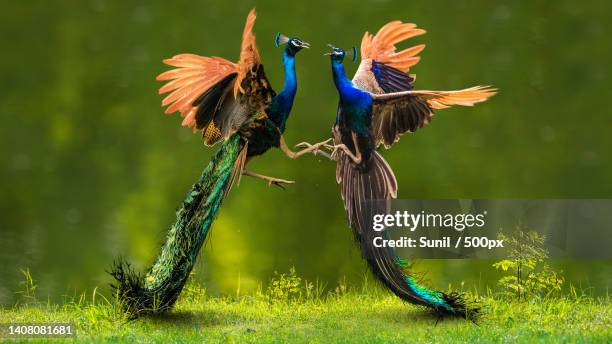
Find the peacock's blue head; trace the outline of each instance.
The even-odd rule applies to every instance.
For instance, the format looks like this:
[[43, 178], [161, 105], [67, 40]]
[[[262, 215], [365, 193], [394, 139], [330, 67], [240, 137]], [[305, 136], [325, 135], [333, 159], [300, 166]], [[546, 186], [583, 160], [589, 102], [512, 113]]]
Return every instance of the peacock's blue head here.
[[278, 32], [275, 37], [275, 44], [278, 48], [281, 45], [286, 44], [285, 50], [289, 55], [294, 56], [303, 48], [310, 48], [310, 44], [296, 37], [294, 38], [290, 38]]
[[345, 57], [349, 58], [354, 62], [356, 61], [357, 57], [357, 52], [355, 47], [352, 47], [352, 49], [348, 51], [344, 50], [346, 49], [336, 47], [331, 44], [327, 44], [331, 48], [331, 52], [327, 53], [323, 55], [329, 55], [332, 61], [336, 63], [342, 63]]

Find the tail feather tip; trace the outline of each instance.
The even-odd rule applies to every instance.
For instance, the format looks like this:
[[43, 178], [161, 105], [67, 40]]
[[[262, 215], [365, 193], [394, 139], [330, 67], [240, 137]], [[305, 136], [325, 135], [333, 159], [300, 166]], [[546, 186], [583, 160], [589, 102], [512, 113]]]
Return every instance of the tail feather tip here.
[[469, 320], [475, 323], [479, 320], [482, 313], [481, 307], [473, 300], [468, 300], [464, 294], [456, 292], [452, 292], [450, 293], [442, 293], [441, 297], [444, 302], [444, 305], [434, 309], [435, 313], [441, 318], [450, 317], [457, 317]]

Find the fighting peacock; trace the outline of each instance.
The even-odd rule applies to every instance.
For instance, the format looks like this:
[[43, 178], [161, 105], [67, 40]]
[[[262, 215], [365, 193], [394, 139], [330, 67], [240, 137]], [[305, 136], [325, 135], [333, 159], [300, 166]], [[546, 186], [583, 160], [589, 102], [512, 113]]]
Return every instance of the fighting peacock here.
[[[421, 59], [417, 55], [426, 47], [422, 44], [396, 52], [396, 44], [405, 40], [426, 33], [414, 24], [392, 21], [381, 28], [374, 36], [366, 31], [361, 42], [361, 62], [352, 80], [347, 77], [343, 63], [344, 57], [351, 57], [355, 62], [357, 53], [355, 48], [349, 51], [331, 46], [330, 58], [334, 82], [340, 97], [335, 123], [332, 129], [334, 144], [323, 146], [333, 150], [331, 158], [336, 161], [336, 178], [341, 187], [341, 193], [349, 224], [352, 228], [364, 258], [375, 276], [390, 290], [405, 301], [429, 307], [440, 316], [450, 315], [473, 319], [478, 313], [477, 306], [468, 305], [461, 294], [432, 291], [420, 285], [408, 270], [408, 262], [397, 255], [392, 248], [377, 248], [373, 246], [373, 239], [380, 234], [374, 232], [371, 226], [372, 215], [386, 213], [389, 207], [389, 200], [397, 197], [397, 181], [389, 165], [376, 150], [381, 144], [388, 149], [397, 141], [403, 133], [415, 131], [431, 121], [434, 110], [447, 108], [453, 105], [471, 106], [484, 101], [496, 93], [494, 88], [480, 86], [454, 91], [436, 91], [414, 90], [415, 76], [406, 73]], [[301, 147], [313, 147], [305, 143]]]
[[186, 282], [223, 200], [234, 184], [243, 174], [265, 180], [270, 185], [281, 186], [292, 181], [265, 176], [244, 169], [249, 160], [264, 153], [272, 147], [280, 148], [289, 158], [296, 158], [321, 146], [313, 147], [294, 153], [286, 144], [283, 135], [297, 90], [297, 82], [295, 68], [295, 56], [302, 48], [308, 48], [309, 44], [297, 38], [290, 38], [278, 33], [275, 38], [276, 47], [285, 45], [282, 57], [285, 75], [284, 88], [276, 95], [266, 77], [252, 29], [256, 18], [255, 10], [251, 10], [247, 17], [243, 33], [239, 61], [235, 63], [219, 57], [204, 57], [192, 54], [179, 54], [163, 62], [176, 68], [158, 75], [157, 80], [168, 82], [159, 89], [159, 94], [170, 93], [162, 100], [162, 106], [167, 106], [166, 115], [178, 111], [183, 118], [182, 124], [203, 135], [205, 144], [209, 147], [221, 141], [221, 146], [204, 169], [198, 181], [194, 184], [176, 214], [176, 221], [169, 229], [160, 253], [145, 276], [135, 273], [127, 262], [120, 260], [115, 263], [110, 273], [117, 280], [113, 286], [117, 291], [124, 309], [134, 317], [166, 311], [173, 306]]

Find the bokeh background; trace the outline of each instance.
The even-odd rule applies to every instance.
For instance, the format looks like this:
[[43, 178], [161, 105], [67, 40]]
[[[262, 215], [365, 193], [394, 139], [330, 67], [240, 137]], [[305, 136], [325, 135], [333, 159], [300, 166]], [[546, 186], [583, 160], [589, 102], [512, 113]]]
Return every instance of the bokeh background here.
[[[160, 60], [182, 52], [222, 56], [236, 61], [246, 12], [255, 5], [259, 14], [255, 30], [268, 77], [278, 90], [282, 85], [281, 50], [273, 46], [276, 31], [303, 38], [314, 46], [297, 57], [299, 90], [286, 134], [290, 143], [328, 138], [338, 102], [327, 58], [322, 56], [328, 42], [347, 47], [359, 44], [364, 31], [374, 31], [393, 18], [416, 23], [429, 32], [408, 44], [427, 43], [420, 63], [410, 71], [418, 75], [417, 86], [423, 89], [455, 89], [482, 83], [500, 87], [500, 95], [474, 108], [455, 108], [440, 112], [431, 125], [406, 137], [384, 154], [399, 178], [399, 198], [608, 198], [612, 196], [611, 123], [609, 109], [612, 5], [604, 1], [367, 1], [116, 1], [94, 0], [90, 1], [36, 1], [3, 3], [0, 15], [1, 54], [0, 59], [0, 304], [13, 304], [22, 277], [20, 270], [29, 268], [39, 286], [38, 294], [55, 299], [99, 286], [106, 291], [110, 278], [104, 271], [121, 254], [142, 270], [152, 261], [176, 209], [216, 148], [205, 148], [200, 137], [181, 127], [178, 115], [163, 116], [155, 76], [166, 69]], [[233, 293], [240, 282], [242, 292], [254, 289], [274, 273], [295, 266], [300, 276], [326, 282], [331, 288], [344, 276], [349, 283], [359, 283], [366, 270], [346, 225], [332, 162], [310, 156], [292, 162], [276, 149], [255, 161], [250, 168], [259, 172], [298, 181], [284, 191], [245, 177], [226, 199], [198, 265], [198, 277], [213, 294]], [[418, 261], [417, 268], [426, 271], [432, 285], [439, 288], [465, 281], [468, 286], [493, 286], [498, 276], [488, 261]], [[557, 261], [571, 282], [605, 293], [611, 281], [611, 261]], [[351, 74], [358, 66], [346, 66]]]

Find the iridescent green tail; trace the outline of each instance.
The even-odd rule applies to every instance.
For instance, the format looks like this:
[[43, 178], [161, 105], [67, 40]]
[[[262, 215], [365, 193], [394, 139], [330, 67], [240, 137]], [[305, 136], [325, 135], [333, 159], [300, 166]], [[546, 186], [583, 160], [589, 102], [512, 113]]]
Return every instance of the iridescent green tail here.
[[[430, 290], [419, 284], [409, 270], [409, 265], [408, 261], [397, 256], [394, 249], [389, 247], [379, 248], [373, 246], [373, 242], [374, 236], [380, 236], [381, 234], [374, 234], [370, 231], [371, 235], [367, 234], [361, 238], [360, 243], [362, 253], [371, 270], [378, 279], [396, 295], [406, 301], [431, 308], [439, 317], [448, 316], [455, 316], [469, 319], [474, 321], [478, 318], [480, 311], [478, 306], [466, 300], [462, 294], [455, 292], [447, 293]], [[384, 233], [382, 235], [386, 237]]]
[[239, 135], [235, 135], [221, 145], [204, 170], [199, 180], [195, 183], [178, 211], [175, 223], [170, 227], [160, 253], [153, 265], [144, 276], [134, 273], [129, 264], [120, 260], [115, 263], [110, 273], [117, 281], [113, 286], [118, 292], [122, 307], [133, 317], [166, 311], [174, 305], [191, 272], [201, 248], [206, 239], [215, 216], [226, 194], [231, 186], [235, 162], [240, 158], [240, 154], [244, 145]]
[[372, 217], [377, 214], [387, 214], [389, 210], [388, 200], [396, 196], [397, 184], [393, 171], [380, 154], [374, 152], [366, 167], [360, 168], [352, 163], [352, 159], [340, 152], [336, 154], [337, 164], [337, 177], [341, 184], [342, 197], [344, 201], [348, 219], [360, 247], [363, 258], [367, 261], [370, 269], [377, 278], [396, 295], [406, 301], [431, 308], [440, 316], [445, 316], [449, 315], [467, 318], [474, 320], [478, 315], [478, 307], [469, 304], [460, 293], [446, 293], [430, 290], [418, 284], [414, 277], [409, 273], [407, 262], [399, 257], [393, 248], [387, 247], [375, 247], [373, 242], [376, 237], [386, 236], [386, 231], [376, 233], [372, 228]]

